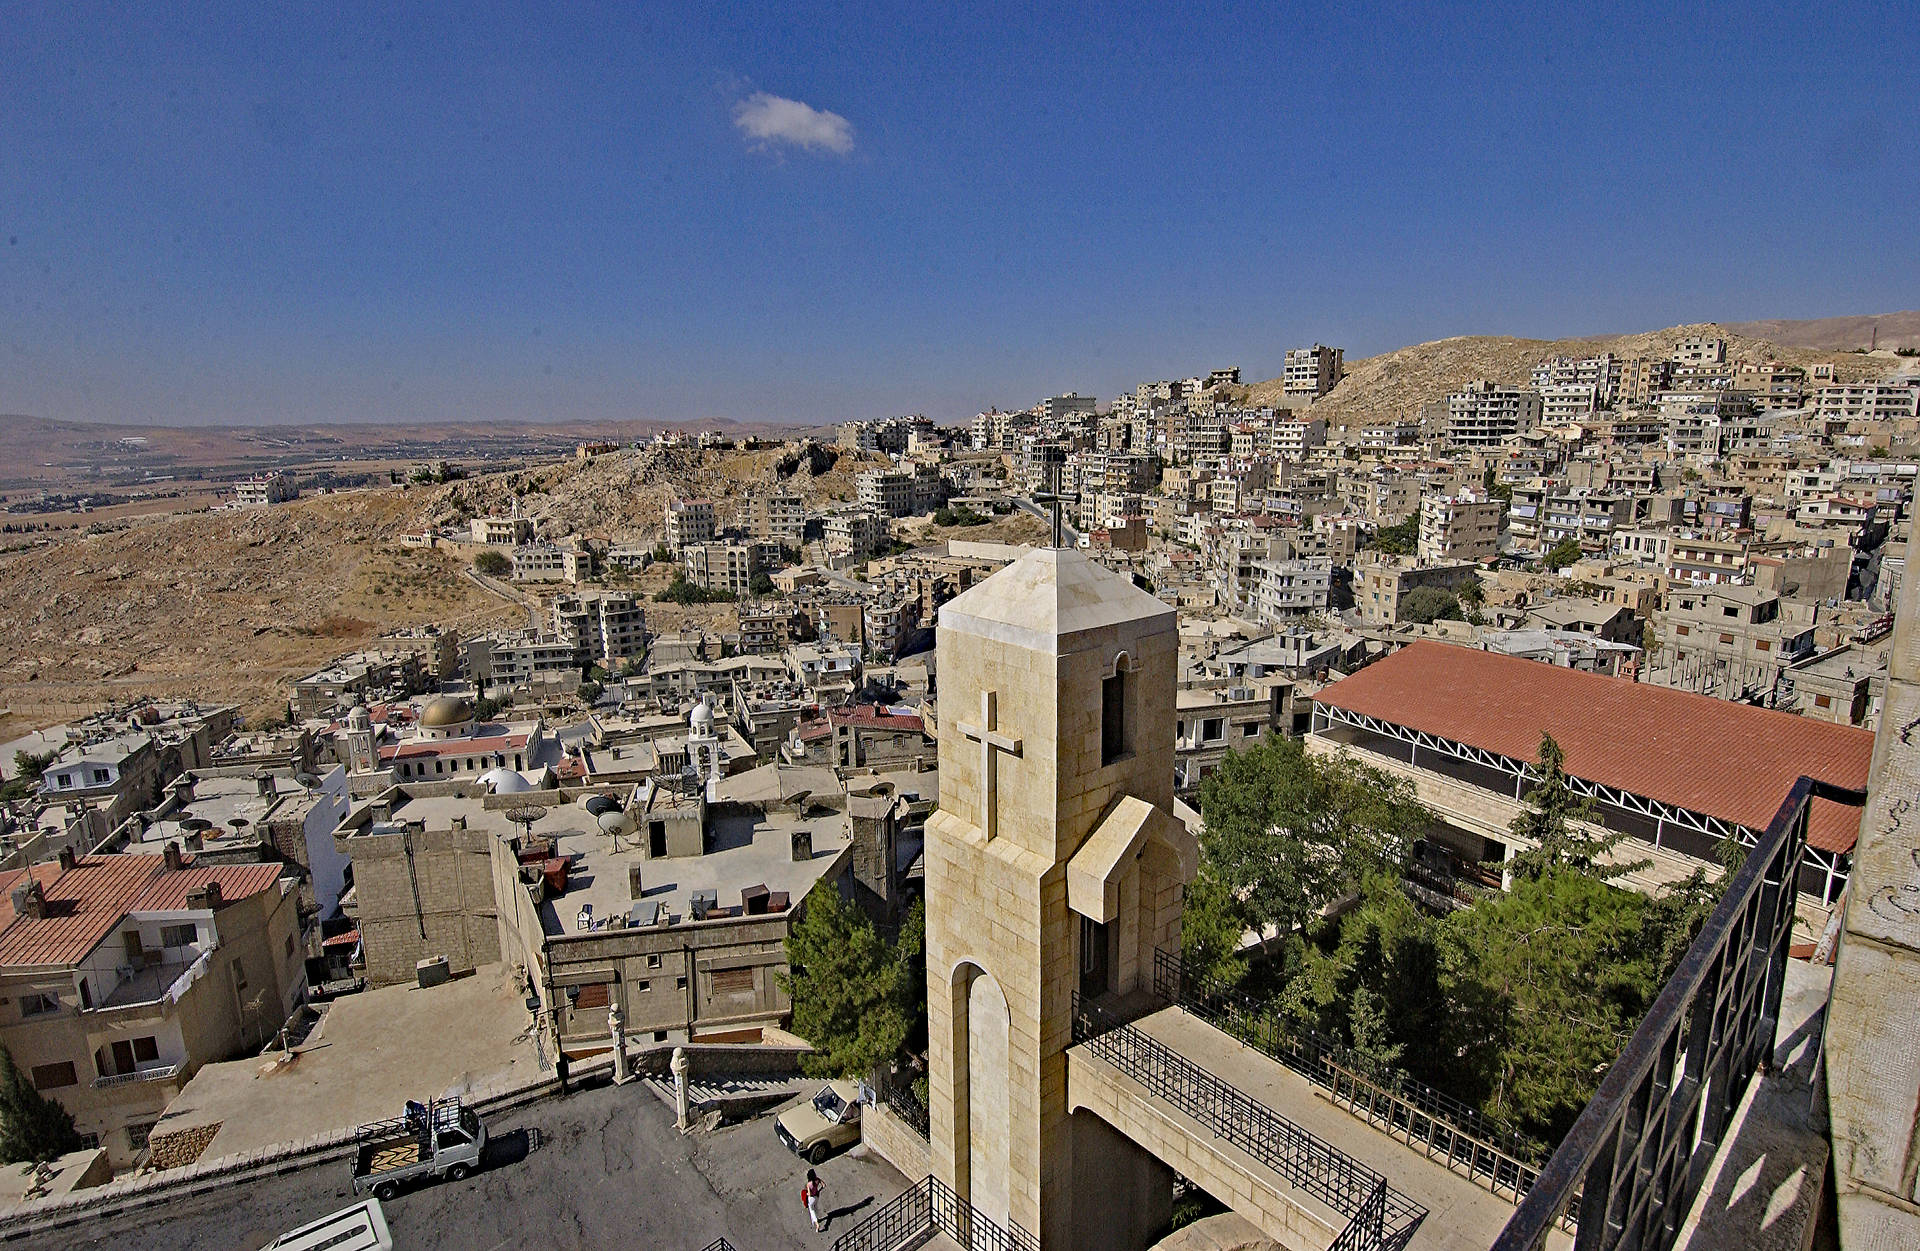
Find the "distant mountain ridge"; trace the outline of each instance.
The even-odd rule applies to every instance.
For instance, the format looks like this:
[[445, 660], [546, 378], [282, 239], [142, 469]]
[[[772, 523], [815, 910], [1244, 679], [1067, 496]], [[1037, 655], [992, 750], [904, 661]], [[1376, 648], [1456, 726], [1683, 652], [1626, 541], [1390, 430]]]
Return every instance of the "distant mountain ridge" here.
[[1768, 320], [1727, 324], [1728, 330], [1741, 335], [1768, 340], [1786, 346], [1833, 351], [1851, 351], [1859, 349], [1920, 349], [1920, 309], [1871, 315], [1799, 320]]

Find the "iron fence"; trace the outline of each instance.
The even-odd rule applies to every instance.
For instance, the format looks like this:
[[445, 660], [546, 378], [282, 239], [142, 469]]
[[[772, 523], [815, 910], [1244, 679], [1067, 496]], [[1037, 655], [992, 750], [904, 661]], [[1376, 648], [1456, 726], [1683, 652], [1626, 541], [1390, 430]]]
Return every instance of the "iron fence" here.
[[1010, 1220], [1004, 1226], [983, 1215], [942, 1182], [929, 1175], [834, 1241], [833, 1251], [899, 1251], [918, 1246], [939, 1232], [969, 1251], [1039, 1251], [1038, 1239]]
[[1578, 1196], [1577, 1251], [1669, 1251], [1707, 1175], [1733, 1112], [1774, 1041], [1811, 798], [1858, 801], [1858, 795], [1802, 777], [1727, 885], [1721, 899], [1634, 1035], [1493, 1245], [1493, 1251], [1536, 1251]]
[[1154, 988], [1157, 996], [1184, 1008], [1319, 1085], [1333, 1091], [1339, 1069], [1361, 1078], [1422, 1114], [1445, 1123], [1452, 1129], [1489, 1145], [1537, 1172], [1537, 1161], [1523, 1138], [1466, 1102], [1404, 1075], [1383, 1073], [1351, 1049], [1309, 1027], [1282, 1020], [1269, 1006], [1221, 981], [1185, 969], [1180, 953], [1160, 949], [1155, 952]]
[[908, 1124], [923, 1139], [930, 1138], [930, 1119], [928, 1111], [915, 1089], [909, 1076], [895, 1072], [890, 1065], [882, 1065], [872, 1073], [869, 1087], [875, 1100]]
[[1309, 1194], [1350, 1221], [1335, 1245], [1343, 1251], [1391, 1251], [1404, 1246], [1427, 1215], [1427, 1209], [1389, 1187], [1382, 1176], [1138, 1029], [1113, 1018], [1075, 996], [1074, 1041], [1286, 1180], [1290, 1186]]

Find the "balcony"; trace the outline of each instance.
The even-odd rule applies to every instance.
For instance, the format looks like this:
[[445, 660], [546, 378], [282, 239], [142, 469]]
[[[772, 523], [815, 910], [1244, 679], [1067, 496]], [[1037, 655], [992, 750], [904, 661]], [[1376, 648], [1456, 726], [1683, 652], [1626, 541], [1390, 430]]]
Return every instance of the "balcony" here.
[[185, 1068], [184, 1064], [178, 1063], [164, 1066], [96, 1078], [92, 1083], [92, 1088], [96, 1090], [141, 1083], [168, 1081], [179, 1077]]
[[107, 995], [86, 1012], [103, 1012], [138, 1007], [158, 1007], [163, 1010], [178, 1002], [209, 968], [214, 948], [200, 954], [192, 960], [167, 962], [136, 969], [123, 969], [121, 979]]

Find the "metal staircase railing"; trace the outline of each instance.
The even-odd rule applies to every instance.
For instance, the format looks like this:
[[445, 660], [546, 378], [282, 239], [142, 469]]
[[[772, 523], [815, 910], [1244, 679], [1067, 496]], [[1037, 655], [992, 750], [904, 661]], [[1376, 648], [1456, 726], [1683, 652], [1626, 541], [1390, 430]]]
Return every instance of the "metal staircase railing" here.
[[1391, 1187], [1381, 1175], [1135, 1027], [1108, 1016], [1075, 995], [1073, 1041], [1281, 1177], [1347, 1219], [1349, 1223], [1332, 1246], [1340, 1251], [1397, 1251], [1405, 1246], [1427, 1215], [1427, 1209]]
[[929, 1175], [834, 1241], [833, 1251], [900, 1251], [919, 1246], [938, 1232], [946, 1235], [966, 1251], [1039, 1251], [1039, 1240], [1012, 1221], [1003, 1226], [978, 1212], [949, 1187]]

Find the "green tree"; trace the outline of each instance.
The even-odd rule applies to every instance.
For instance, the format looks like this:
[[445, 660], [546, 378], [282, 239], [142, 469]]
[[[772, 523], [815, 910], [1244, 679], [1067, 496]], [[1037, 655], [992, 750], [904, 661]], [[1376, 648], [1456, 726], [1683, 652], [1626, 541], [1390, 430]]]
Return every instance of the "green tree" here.
[[1485, 603], [1485, 594], [1483, 584], [1476, 576], [1463, 584], [1458, 592], [1459, 602], [1463, 605], [1477, 607]]
[[512, 565], [511, 559], [504, 553], [493, 549], [487, 549], [477, 554], [473, 560], [473, 566], [477, 572], [490, 577], [504, 577], [511, 573]]
[[1569, 566], [1582, 558], [1583, 551], [1577, 539], [1567, 538], [1555, 545], [1545, 556], [1545, 563], [1548, 570], [1556, 571]]
[[1325, 906], [1352, 891], [1370, 872], [1396, 871], [1412, 841], [1422, 835], [1432, 815], [1414, 799], [1411, 784], [1346, 758], [1308, 756], [1300, 740], [1276, 737], [1253, 749], [1229, 754], [1201, 786], [1199, 800], [1206, 827], [1201, 843], [1203, 864], [1238, 903], [1247, 922], [1255, 928], [1273, 927], [1283, 934], [1303, 925]]
[[1593, 800], [1575, 793], [1566, 769], [1564, 751], [1550, 734], [1543, 732], [1536, 769], [1539, 779], [1527, 793], [1525, 810], [1508, 827], [1514, 836], [1533, 845], [1517, 852], [1509, 864], [1515, 877], [1538, 878], [1555, 869], [1565, 869], [1606, 882], [1646, 868], [1650, 862], [1618, 860], [1612, 854], [1627, 836], [1601, 827]]
[[583, 704], [590, 706], [604, 693], [604, 687], [600, 682], [592, 680], [585, 680], [578, 686], [576, 694]]
[[25, 750], [17, 750], [14, 759], [17, 775], [35, 783], [41, 781], [47, 768], [57, 759], [57, 752], [32, 753]]
[[1209, 867], [1203, 865], [1185, 893], [1182, 924], [1182, 956], [1184, 969], [1227, 985], [1237, 984], [1248, 971], [1248, 961], [1240, 953], [1240, 943], [1249, 925], [1238, 901]]
[[1372, 546], [1385, 553], [1396, 555], [1412, 555], [1416, 549], [1418, 534], [1418, 514], [1413, 514], [1398, 523], [1376, 529]]
[[861, 1078], [899, 1053], [924, 1013], [924, 908], [918, 901], [904, 922], [899, 939], [890, 946], [862, 911], [828, 886], [812, 892], [785, 942], [789, 970], [776, 976], [792, 999], [792, 1029], [816, 1048], [802, 1063], [809, 1076]]
[[770, 575], [763, 570], [754, 574], [750, 580], [749, 589], [750, 593], [756, 596], [763, 596], [772, 595], [775, 591], [775, 585]]
[[16, 1064], [9, 1050], [0, 1045], [0, 1162], [11, 1163], [47, 1161], [80, 1148], [81, 1142], [71, 1115], [60, 1104], [41, 1095]]
[[1515, 1126], [1543, 1147], [1560, 1141], [1650, 1006], [1661, 985], [1655, 947], [1644, 934], [1647, 898], [1579, 873], [1556, 869], [1540, 877], [1517, 881], [1512, 891], [1451, 915], [1440, 927], [1447, 1000], [1457, 1005], [1459, 1069], [1476, 1069], [1490, 1092], [1482, 1107], [1492, 1117]]
[[1439, 587], [1416, 587], [1402, 599], [1399, 614], [1400, 619], [1426, 625], [1436, 620], [1461, 620], [1463, 615], [1459, 599], [1451, 592]]

